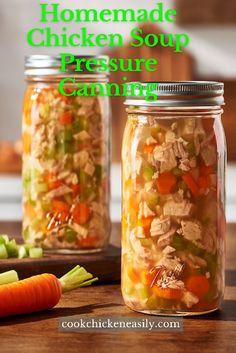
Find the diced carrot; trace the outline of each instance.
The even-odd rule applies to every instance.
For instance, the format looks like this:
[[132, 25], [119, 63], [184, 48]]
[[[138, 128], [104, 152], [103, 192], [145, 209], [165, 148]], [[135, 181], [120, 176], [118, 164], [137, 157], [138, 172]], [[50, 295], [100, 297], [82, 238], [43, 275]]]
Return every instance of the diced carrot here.
[[205, 176], [210, 175], [208, 174], [212, 174], [214, 173], [214, 169], [212, 165], [208, 166], [207, 167], [203, 161], [200, 165], [200, 175]]
[[127, 269], [128, 275], [132, 282], [137, 283], [139, 282], [139, 277], [138, 272], [132, 267], [130, 265]]
[[85, 248], [91, 248], [95, 247], [98, 241], [98, 238], [95, 236], [87, 236], [89, 237], [79, 239], [78, 243], [80, 247]]
[[72, 123], [72, 121], [73, 115], [71, 111], [67, 111], [63, 113], [59, 116], [59, 120], [62, 125], [68, 125]]
[[78, 203], [74, 208], [72, 212], [72, 216], [74, 221], [79, 224], [84, 224], [89, 220], [90, 214], [90, 210], [87, 204], [85, 203]]
[[65, 212], [69, 212], [70, 210], [70, 205], [65, 202], [55, 199], [53, 199], [52, 202], [52, 206], [53, 210]]
[[201, 298], [208, 292], [209, 288], [209, 282], [205, 275], [194, 275], [190, 277], [189, 277], [186, 282], [186, 288], [191, 292], [194, 294], [199, 298]]
[[56, 179], [56, 175], [55, 174], [50, 172], [46, 172], [44, 178], [46, 183], [47, 183], [49, 191], [50, 190], [52, 190], [57, 188], [63, 185], [63, 183], [59, 180]]
[[26, 215], [29, 219], [34, 219], [36, 216], [35, 208], [28, 202], [27, 202], [25, 203], [24, 204], [24, 211]]
[[154, 144], [148, 144], [150, 145], [146, 144], [144, 147], [144, 152], [147, 153], [152, 153], [156, 146], [158, 146], [158, 144], [156, 143], [152, 143]]
[[175, 300], [179, 300], [181, 299], [183, 295], [183, 291], [182, 289], [168, 288], [163, 288], [156, 284], [152, 287], [153, 289], [154, 294], [161, 298]]
[[80, 189], [80, 184], [75, 184], [77, 185], [71, 185], [72, 192], [72, 196], [74, 199], [77, 195], [78, 196], [79, 193], [81, 188]]
[[22, 136], [23, 142], [23, 149], [24, 153], [29, 154], [31, 151], [31, 135], [29, 133], [25, 132], [24, 132]]
[[199, 191], [199, 188], [196, 182], [190, 172], [183, 174], [182, 177], [183, 180], [187, 186], [194, 196], [197, 196]]
[[172, 192], [176, 186], [177, 180], [175, 176], [170, 172], [163, 172], [158, 178], [156, 182], [157, 189], [160, 194], [168, 194]]
[[145, 270], [141, 271], [140, 276], [141, 281], [144, 285], [151, 286], [154, 279], [157, 273], [157, 270], [156, 269], [152, 269], [148, 271]]
[[150, 217], [142, 217], [142, 218], [138, 220], [138, 226], [140, 226], [146, 229], [149, 228], [150, 228], [152, 222], [154, 218], [153, 216], [148, 216]]
[[202, 175], [204, 176], [200, 176], [198, 180], [198, 184], [199, 188], [205, 189], [209, 188], [211, 184], [211, 180], [209, 175]]

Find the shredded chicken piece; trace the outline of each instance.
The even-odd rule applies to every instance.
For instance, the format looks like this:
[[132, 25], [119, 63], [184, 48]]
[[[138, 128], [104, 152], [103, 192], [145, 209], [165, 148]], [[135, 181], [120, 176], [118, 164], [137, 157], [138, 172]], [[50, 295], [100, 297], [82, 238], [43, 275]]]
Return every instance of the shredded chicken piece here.
[[182, 302], [188, 307], [186, 308], [191, 308], [191, 307], [199, 302], [199, 300], [192, 292], [188, 291], [184, 291], [183, 295], [181, 301], [182, 299]]
[[202, 227], [200, 222], [196, 221], [192, 221], [186, 220], [187, 221], [182, 221], [181, 224], [183, 232], [183, 235], [187, 240], [194, 241], [200, 240], [202, 237]]
[[213, 165], [216, 161], [217, 156], [216, 155], [215, 147], [210, 145], [208, 145], [208, 146], [201, 149], [200, 153], [203, 160], [206, 166], [208, 166]]
[[79, 140], [84, 141], [90, 139], [91, 137], [88, 133], [88, 132], [84, 130], [74, 135], [73, 136], [75, 140]]
[[176, 226], [172, 226], [170, 230], [164, 234], [159, 237], [157, 243], [160, 248], [161, 246], [161, 248], [171, 244], [174, 233], [175, 235], [176, 230]]
[[161, 146], [157, 146], [154, 150], [153, 159], [154, 157], [154, 164], [156, 160], [157, 161], [160, 162], [160, 172], [162, 173], [166, 171], [168, 171], [176, 167], [177, 166], [177, 162], [175, 153], [172, 144], [164, 144]]
[[88, 151], [82, 150], [83, 151], [79, 151], [79, 152], [74, 154], [73, 157], [74, 164], [75, 168], [83, 168], [89, 160], [89, 155]]
[[184, 138], [188, 138], [187, 139], [192, 137], [194, 133], [196, 126], [195, 119], [193, 118], [186, 118], [185, 120], [184, 118], [181, 134]]
[[141, 219], [143, 217], [148, 218], [146, 217], [155, 216], [155, 214], [148, 206], [146, 202], [141, 202], [139, 206], [139, 211], [138, 218]]
[[188, 143], [181, 138], [178, 139], [178, 141], [177, 139], [173, 145], [173, 148], [175, 156], [184, 160], [188, 158], [189, 157], [189, 153], [185, 150], [184, 145]]
[[88, 162], [88, 164], [87, 162], [84, 168], [84, 172], [91, 176], [94, 174], [95, 169], [94, 165]]
[[172, 131], [167, 131], [165, 137], [165, 141], [168, 145], [168, 143], [172, 143], [175, 142], [176, 138], [176, 136], [174, 132]]
[[72, 190], [72, 189], [65, 185], [61, 186], [53, 190], [52, 190], [45, 195], [45, 198], [50, 199], [57, 197], [62, 196], [66, 194], [71, 192]]
[[194, 205], [187, 200], [184, 200], [181, 202], [170, 201], [172, 200], [165, 202], [163, 209], [163, 212], [165, 216], [187, 217], [188, 217], [192, 214], [194, 207]]
[[208, 226], [203, 235], [202, 241], [201, 243], [204, 249], [208, 252], [215, 254], [217, 247], [217, 242], [216, 227], [212, 226]]
[[168, 245], [162, 250], [162, 252], [164, 255], [168, 255], [176, 251], [176, 249]]
[[154, 218], [151, 224], [151, 226], [150, 233], [152, 237], [159, 236], [157, 235], [162, 235], [168, 232], [170, 229], [171, 224], [170, 217], [161, 217], [159, 218]]

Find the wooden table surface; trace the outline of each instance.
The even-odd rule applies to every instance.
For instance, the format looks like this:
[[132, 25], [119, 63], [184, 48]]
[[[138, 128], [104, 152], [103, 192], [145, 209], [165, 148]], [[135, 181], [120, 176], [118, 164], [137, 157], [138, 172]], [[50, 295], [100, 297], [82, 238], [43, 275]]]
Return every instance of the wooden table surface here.
[[[38, 314], [34, 314], [16, 318], [1, 320], [0, 325], [0, 353], [6, 353], [21, 352], [25, 353], [50, 352], [62, 353], [79, 352], [87, 353], [94, 352], [110, 353], [123, 352], [147, 353], [158, 352], [180, 353], [185, 352], [232, 353], [236, 351], [236, 262], [235, 251], [236, 241], [234, 235], [236, 231], [236, 223], [228, 226], [227, 236], [226, 287], [225, 300], [221, 311], [199, 317], [184, 318], [184, 328], [183, 332], [116, 332], [89, 332], [61, 333], [58, 329], [59, 318], [71, 316], [78, 319], [79, 315], [92, 316], [112, 315], [145, 318], [142, 314], [134, 313], [123, 305], [119, 283], [111, 283], [84, 288], [64, 295], [57, 307], [50, 311]], [[12, 235], [19, 230], [19, 225], [13, 224], [0, 224], [0, 230], [5, 229]], [[119, 245], [119, 239], [113, 237], [112, 241]], [[115, 225], [116, 232], [120, 225]]]

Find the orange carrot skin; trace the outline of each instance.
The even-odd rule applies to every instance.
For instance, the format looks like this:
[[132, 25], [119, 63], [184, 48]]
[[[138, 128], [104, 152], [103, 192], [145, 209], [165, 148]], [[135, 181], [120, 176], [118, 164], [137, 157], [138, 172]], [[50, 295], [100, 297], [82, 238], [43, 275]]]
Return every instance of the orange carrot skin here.
[[16, 282], [0, 286], [0, 317], [4, 317], [16, 315], [36, 312], [46, 310], [53, 308], [59, 301], [62, 293], [61, 286], [59, 281], [53, 274], [49, 274], [44, 274], [35, 276]]

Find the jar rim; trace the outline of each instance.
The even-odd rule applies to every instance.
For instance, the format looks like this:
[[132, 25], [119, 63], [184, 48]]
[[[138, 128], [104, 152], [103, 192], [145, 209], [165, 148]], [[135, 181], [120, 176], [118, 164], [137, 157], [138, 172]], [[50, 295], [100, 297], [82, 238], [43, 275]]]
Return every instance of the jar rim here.
[[[212, 106], [218, 105], [220, 106], [224, 104], [224, 85], [222, 82], [210, 81], [162, 81], [158, 82], [131, 82], [127, 83], [127, 97], [124, 105], [141, 106], [200, 106]], [[148, 96], [152, 97], [156, 96], [154, 100], [147, 100]]]
[[[86, 60], [94, 59], [98, 61], [102, 59], [108, 63], [109, 57], [105, 55], [73, 55], [74, 60], [71, 64], [67, 64], [67, 71], [62, 73], [61, 68], [61, 55], [29, 55], [25, 57], [25, 76], [53, 76], [59, 75], [63, 76], [74, 75], [85, 75], [94, 76], [92, 75], [109, 76], [109, 70], [101, 72], [99, 71], [100, 65], [98, 64], [89, 64], [92, 69], [91, 71], [87, 70], [86, 65]], [[85, 61], [80, 63], [81, 71], [76, 72], [77, 65], [75, 61], [79, 59], [85, 59]]]

